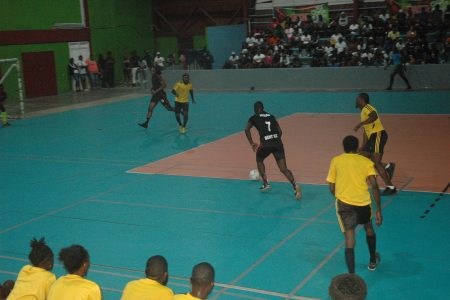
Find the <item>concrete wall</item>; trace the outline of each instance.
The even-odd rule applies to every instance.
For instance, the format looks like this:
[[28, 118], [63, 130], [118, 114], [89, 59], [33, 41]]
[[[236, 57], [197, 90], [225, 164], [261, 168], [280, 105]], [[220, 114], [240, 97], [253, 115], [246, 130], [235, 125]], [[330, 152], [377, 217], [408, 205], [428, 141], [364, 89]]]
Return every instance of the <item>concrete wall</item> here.
[[[211, 70], [195, 70], [189, 71], [195, 90], [200, 91], [249, 91], [252, 86], [257, 91], [284, 91], [307, 90], [376, 90], [385, 89], [389, 83], [389, 77], [393, 67], [386, 70], [380, 67], [314, 68], [307, 67], [296, 69], [273, 69]], [[408, 66], [407, 71], [407, 76], [413, 88], [422, 89], [450, 89], [450, 64], [443, 65], [426, 65]], [[181, 78], [183, 70], [167, 70], [162, 73], [169, 86]], [[402, 89], [406, 87], [402, 79], [396, 76], [394, 83], [394, 89]]]

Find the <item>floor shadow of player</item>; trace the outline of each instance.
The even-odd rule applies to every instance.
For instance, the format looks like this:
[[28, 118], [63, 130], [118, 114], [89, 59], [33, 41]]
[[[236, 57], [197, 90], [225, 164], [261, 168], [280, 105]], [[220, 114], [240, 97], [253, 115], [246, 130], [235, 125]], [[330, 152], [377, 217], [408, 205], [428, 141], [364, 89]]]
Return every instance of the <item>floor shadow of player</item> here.
[[174, 144], [173, 142], [172, 149], [173, 149], [181, 151], [186, 151], [199, 146], [199, 139], [198, 137], [192, 138], [187, 134], [176, 134], [174, 140]]

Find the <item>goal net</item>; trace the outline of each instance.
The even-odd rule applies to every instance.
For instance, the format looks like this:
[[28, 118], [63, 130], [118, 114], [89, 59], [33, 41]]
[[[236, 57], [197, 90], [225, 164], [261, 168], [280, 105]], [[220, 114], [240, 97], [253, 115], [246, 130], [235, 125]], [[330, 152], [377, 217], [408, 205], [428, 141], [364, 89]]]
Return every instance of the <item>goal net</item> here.
[[13, 118], [23, 118], [25, 114], [24, 94], [20, 62], [19, 58], [12, 58], [4, 59], [0, 58], [0, 85], [3, 85], [5, 91], [8, 95], [8, 98], [6, 102], [6, 106], [8, 111], [9, 116]]

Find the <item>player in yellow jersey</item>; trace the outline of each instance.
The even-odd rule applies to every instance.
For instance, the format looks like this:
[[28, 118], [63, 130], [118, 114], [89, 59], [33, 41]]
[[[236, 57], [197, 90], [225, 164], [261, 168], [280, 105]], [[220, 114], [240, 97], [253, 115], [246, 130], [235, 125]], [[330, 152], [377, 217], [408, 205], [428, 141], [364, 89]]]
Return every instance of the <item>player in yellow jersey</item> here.
[[[176, 119], [179, 125], [179, 130], [183, 135], [186, 131], [186, 126], [188, 121], [189, 103], [189, 93], [192, 99], [192, 103], [196, 104], [194, 97], [193, 91], [193, 87], [189, 80], [189, 74], [183, 73], [182, 80], [178, 82], [173, 86], [172, 93], [175, 97], [175, 113]], [[183, 114], [183, 122], [181, 122], [180, 114]]]
[[53, 251], [46, 245], [44, 237], [38, 240], [33, 238], [30, 243], [32, 249], [29, 255], [29, 260], [32, 265], [25, 265], [19, 273], [13, 289], [6, 300], [26, 299], [45, 300], [47, 298], [51, 285], [55, 282], [56, 278], [54, 274], [49, 271], [53, 269], [54, 259]]
[[327, 178], [330, 191], [336, 199], [336, 210], [338, 221], [345, 238], [345, 259], [349, 273], [355, 273], [355, 267], [354, 249], [355, 243], [355, 229], [358, 224], [363, 224], [366, 232], [366, 240], [368, 245], [370, 256], [370, 261], [368, 267], [371, 271], [375, 270], [379, 260], [379, 255], [376, 251], [376, 236], [373, 227], [371, 218], [372, 214], [371, 196], [369, 192], [367, 182], [370, 183], [377, 209], [375, 214], [376, 218], [376, 224], [381, 225], [383, 220], [381, 210], [381, 204], [374, 166], [373, 162], [367, 158], [357, 153], [359, 143], [357, 138], [353, 136], [346, 136], [343, 141], [344, 153], [333, 158], [331, 162]]
[[125, 288], [122, 295], [121, 300], [133, 300], [137, 299], [156, 300], [171, 300], [174, 294], [172, 290], [166, 286], [168, 279], [168, 264], [166, 260], [163, 256], [157, 255], [149, 258], [146, 265], [146, 271], [145, 269], [146, 278], [130, 281]]
[[176, 300], [194, 300], [207, 299], [209, 294], [211, 293], [214, 287], [215, 270], [209, 263], [205, 262], [195, 265], [192, 272], [191, 281], [191, 292], [184, 294], [180, 294], [176, 295], [171, 299]]
[[376, 109], [370, 104], [368, 93], [360, 93], [356, 99], [356, 107], [361, 110], [361, 121], [354, 129], [356, 133], [362, 126], [364, 130], [362, 147], [360, 149], [360, 154], [370, 158], [374, 163], [376, 169], [386, 185], [386, 188], [381, 195], [392, 195], [396, 193], [396, 187], [392, 184], [391, 180], [393, 176], [395, 168], [395, 163], [382, 164], [382, 159], [384, 151], [384, 147], [387, 141], [388, 136], [382, 124]]
[[59, 259], [63, 264], [68, 273], [67, 275], [62, 276], [55, 281], [51, 287], [49, 293], [47, 300], [102, 300], [102, 296], [100, 287], [96, 283], [85, 278], [88, 272], [90, 265], [90, 260], [88, 252], [83, 246], [77, 245], [73, 245], [62, 249], [59, 254]]

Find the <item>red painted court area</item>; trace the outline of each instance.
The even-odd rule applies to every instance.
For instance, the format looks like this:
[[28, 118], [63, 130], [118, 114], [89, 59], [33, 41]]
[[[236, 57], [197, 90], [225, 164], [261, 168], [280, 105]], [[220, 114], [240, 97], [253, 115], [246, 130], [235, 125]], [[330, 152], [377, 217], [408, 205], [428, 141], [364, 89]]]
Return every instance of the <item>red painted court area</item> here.
[[[450, 168], [450, 118], [445, 115], [382, 115], [381, 119], [389, 137], [385, 149], [384, 162], [392, 161], [397, 164], [394, 180], [394, 184], [409, 190], [441, 192], [450, 180], [449, 172]], [[278, 120], [282, 129], [288, 167], [290, 168], [299, 182], [314, 184], [324, 184], [331, 158], [343, 152], [341, 142], [344, 136], [354, 134], [360, 138], [362, 137], [362, 128], [356, 135], [353, 129], [359, 121], [359, 114], [302, 114], [298, 113]], [[255, 156], [248, 143], [244, 133], [240, 133], [194, 148], [190, 150], [134, 169], [128, 172], [136, 173], [235, 179], [248, 179], [249, 170], [256, 169]], [[280, 174], [273, 158], [269, 156], [266, 160], [267, 173], [270, 181], [285, 181], [284, 176]], [[258, 140], [257, 132], [253, 131], [254, 140]]]

